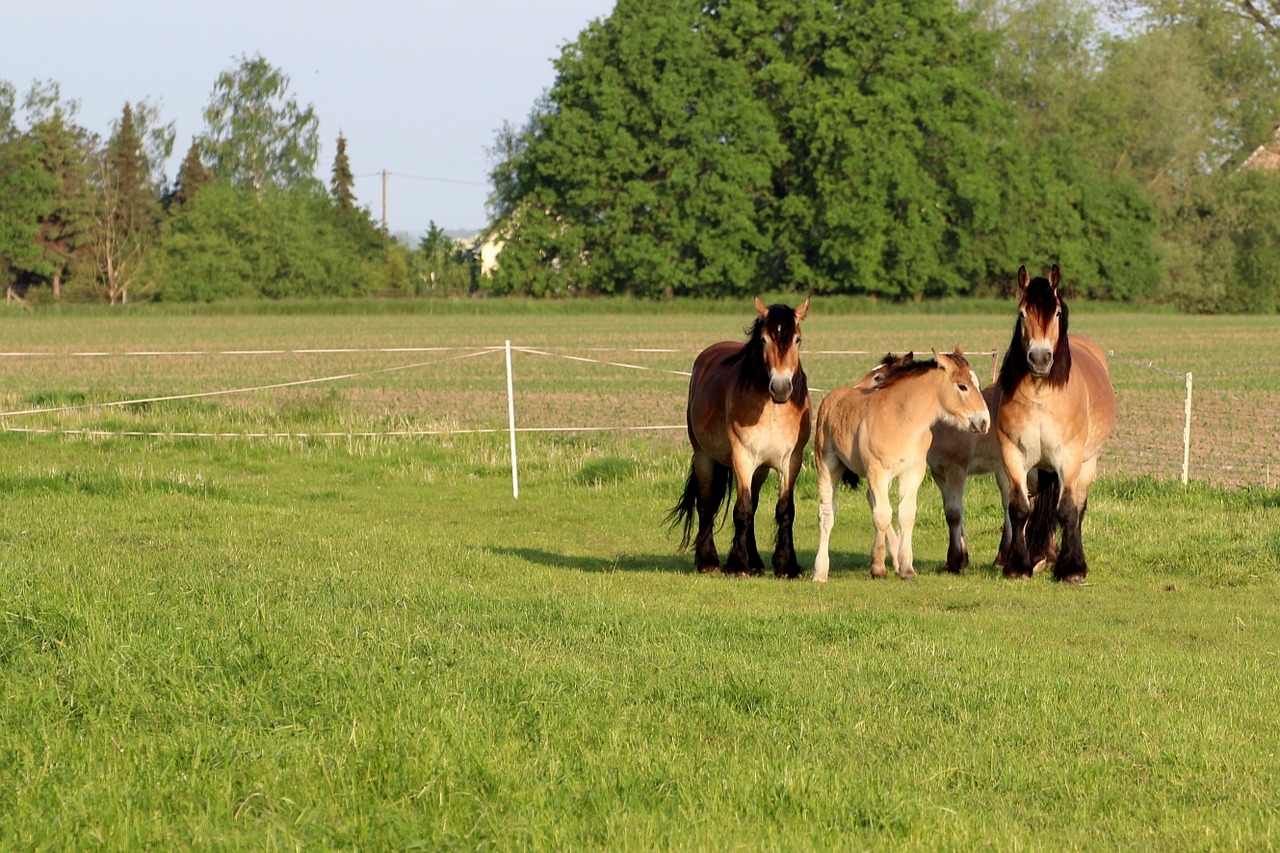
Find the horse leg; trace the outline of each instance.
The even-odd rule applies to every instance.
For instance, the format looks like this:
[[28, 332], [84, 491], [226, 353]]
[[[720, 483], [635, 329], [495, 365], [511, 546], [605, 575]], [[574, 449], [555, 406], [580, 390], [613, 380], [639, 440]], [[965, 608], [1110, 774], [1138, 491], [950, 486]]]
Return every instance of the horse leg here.
[[768, 467], [760, 467], [753, 476], [751, 487], [752, 510], [746, 538], [748, 553], [748, 562], [752, 574], [762, 574], [764, 569], [764, 564], [757, 547], [755, 525], [755, 519], [758, 508], [761, 490], [770, 470]]
[[892, 529], [892, 511], [889, 498], [889, 478], [883, 470], [868, 470], [867, 500], [870, 506], [874, 528], [874, 533], [871, 554], [871, 573], [873, 578], [884, 578], [887, 574], [885, 563], [886, 549], [892, 541], [893, 560], [897, 564], [897, 538]]
[[904, 580], [914, 579], [917, 575], [913, 565], [913, 532], [917, 511], [918, 490], [926, 474], [926, 466], [922, 464], [917, 467], [904, 472], [899, 477], [898, 525], [900, 533], [900, 541], [895, 564], [899, 577]]
[[695, 541], [695, 566], [701, 573], [714, 573], [720, 570], [719, 556], [714, 541], [714, 530], [717, 516], [727, 490], [729, 470], [706, 454], [696, 453], [692, 462], [699, 488], [697, 500], [698, 532]]
[[1001, 506], [1003, 513], [1003, 522], [1001, 542], [994, 562], [994, 566], [1003, 568], [1007, 565], [1012, 542], [1012, 525], [1009, 512], [1010, 485], [1009, 480], [1002, 467], [996, 470], [995, 474], [1001, 497]]
[[1009, 522], [1011, 526], [1011, 537], [1008, 559], [1004, 567], [1004, 576], [1011, 578], [1030, 578], [1034, 573], [1026, 538], [1026, 522], [1032, 512], [1027, 492], [1027, 469], [1016, 447], [1010, 444], [1003, 447], [1003, 464], [1010, 487], [1008, 506]]
[[963, 499], [966, 482], [966, 472], [957, 466], [951, 465], [939, 465], [933, 469], [934, 480], [942, 494], [945, 515], [949, 530], [949, 541], [947, 559], [944, 570], [951, 573], [960, 573], [969, 565], [969, 558], [963, 524]]
[[751, 555], [754, 545], [748, 546], [748, 536], [753, 533], [754, 502], [752, 496], [752, 484], [757, 471], [738, 458], [740, 454], [735, 453], [734, 462], [734, 477], [736, 484], [736, 500], [733, 508], [734, 538], [725, 566], [725, 572], [731, 576], [740, 577], [752, 573]]
[[819, 450], [815, 455], [817, 479], [819, 538], [818, 547], [815, 559], [813, 581], [818, 582], [827, 582], [829, 569], [829, 540], [835, 521], [837, 508], [835, 496], [836, 486], [847, 468], [834, 452]]
[[795, 512], [794, 499], [794, 486], [803, 463], [803, 447], [796, 447], [787, 461], [786, 471], [779, 470], [779, 495], [775, 512], [776, 530], [777, 530], [773, 558], [774, 573], [776, 577], [797, 578], [800, 573], [800, 566], [794, 550], [793, 533], [793, 525]]
[[1096, 469], [1096, 462], [1090, 459], [1087, 464], [1079, 466], [1074, 476], [1064, 471], [1062, 493], [1057, 509], [1057, 517], [1061, 526], [1062, 538], [1061, 548], [1054, 566], [1054, 579], [1065, 583], [1083, 584], [1087, 573], [1087, 567], [1082, 540], [1082, 522], [1087, 503], [1087, 490]]

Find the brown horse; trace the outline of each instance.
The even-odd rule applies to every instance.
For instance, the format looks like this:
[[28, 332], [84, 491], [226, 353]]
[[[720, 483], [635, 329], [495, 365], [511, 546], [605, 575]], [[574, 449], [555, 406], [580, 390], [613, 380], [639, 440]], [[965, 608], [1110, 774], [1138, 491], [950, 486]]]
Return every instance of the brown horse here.
[[[885, 552], [890, 550], [895, 568], [901, 579], [914, 577], [912, 537], [916, 511], [916, 496], [927, 469], [926, 457], [932, 440], [932, 427], [941, 421], [972, 432], [987, 432], [991, 420], [980, 390], [980, 382], [958, 347], [952, 354], [934, 354], [934, 360], [919, 362], [905, 357], [898, 363], [887, 361], [853, 387], [836, 388], [825, 397], [818, 411], [815, 456], [818, 474], [819, 520], [819, 545], [815, 562], [814, 581], [826, 581], [829, 570], [829, 540], [836, 516], [835, 483], [849, 472], [866, 477], [875, 531], [871, 555], [872, 577], [886, 576]], [[896, 477], [899, 491], [898, 522], [900, 534], [893, 531], [889, 487]]]
[[775, 576], [795, 578], [801, 572], [793, 547], [794, 487], [811, 431], [811, 402], [799, 352], [801, 323], [807, 315], [809, 299], [795, 309], [778, 304], [766, 307], [757, 296], [755, 306], [758, 316], [749, 330], [747, 343], [721, 342], [708, 347], [694, 360], [687, 406], [688, 433], [693, 450], [691, 469], [683, 495], [667, 518], [673, 527], [683, 524], [682, 549], [690, 544], [695, 511], [698, 524], [695, 546], [695, 567], [703, 573], [720, 570], [713, 528], [731, 480], [736, 484], [736, 502], [733, 509], [734, 539], [723, 570], [729, 575], [760, 574], [765, 567], [756, 547], [754, 518], [762, 486], [771, 467], [779, 473], [779, 493], [775, 515], [777, 531], [772, 562]]
[[[1012, 526], [1008, 511], [1010, 487], [1004, 472], [999, 440], [995, 429], [981, 435], [959, 430], [947, 424], [938, 424], [933, 431], [933, 441], [927, 457], [930, 470], [943, 498], [944, 511], [949, 530], [949, 545], [945, 571], [960, 573], [970, 564], [964, 528], [963, 499], [968, 478], [988, 474], [996, 476], [1004, 518], [1001, 542], [994, 563], [1001, 568], [1007, 564], [1012, 538]], [[1035, 534], [1028, 543], [1035, 571], [1039, 571], [1056, 558], [1057, 549], [1052, 522], [1054, 511], [1050, 505], [1038, 503], [1037, 496], [1040, 489], [1038, 478], [1026, 481], [1033, 512], [1028, 530]], [[982, 390], [994, 424], [998, 418], [1000, 401], [999, 383], [993, 383]], [[1049, 506], [1049, 516], [1046, 522], [1043, 512], [1044, 506]], [[1038, 472], [1043, 477], [1051, 476], [1044, 472]]]
[[1031, 514], [1027, 475], [1035, 467], [1052, 475], [1039, 478], [1041, 490], [1037, 503], [1056, 510], [1054, 519], [1061, 528], [1061, 545], [1054, 567], [1054, 579], [1082, 584], [1088, 571], [1080, 531], [1087, 504], [1087, 490], [1096, 475], [1097, 459], [1116, 420], [1116, 401], [1105, 356], [1098, 345], [1082, 336], [1068, 334], [1068, 309], [1059, 290], [1060, 272], [1055, 263], [1048, 277], [1030, 278], [1024, 265], [1017, 272], [1021, 294], [1018, 317], [998, 378], [1001, 401], [995, 426], [1005, 475], [1009, 483], [1008, 511], [1013, 536], [1004, 572], [1007, 577], [1030, 577], [1034, 570], [1027, 537], [1037, 538], [1027, 521]]

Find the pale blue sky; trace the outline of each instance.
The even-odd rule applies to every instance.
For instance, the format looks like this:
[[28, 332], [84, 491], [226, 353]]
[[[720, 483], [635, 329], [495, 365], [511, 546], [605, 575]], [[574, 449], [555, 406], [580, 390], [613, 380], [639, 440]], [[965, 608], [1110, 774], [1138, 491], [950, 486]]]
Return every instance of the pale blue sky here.
[[62, 97], [80, 102], [79, 124], [105, 136], [126, 100], [160, 102], [163, 121], [175, 121], [177, 136], [170, 178], [194, 135], [204, 130], [201, 116], [219, 73], [237, 64], [239, 55], [257, 53], [292, 77], [292, 90], [299, 103], [315, 105], [322, 144], [317, 173], [327, 184], [339, 129], [346, 136], [359, 199], [378, 217], [381, 212], [381, 180], [374, 173], [389, 169], [387, 213], [390, 230], [422, 234], [431, 220], [448, 229], [478, 229], [484, 225], [489, 165], [486, 152], [503, 121], [523, 123], [536, 97], [555, 80], [552, 60], [592, 19], [608, 15], [614, 0], [434, 0], [375, 2], [213, 0], [201, 3], [171, 0], [66, 0], [60, 3], [5, 2], [0, 15], [0, 77], [24, 94], [33, 80], [53, 79], [61, 85]]

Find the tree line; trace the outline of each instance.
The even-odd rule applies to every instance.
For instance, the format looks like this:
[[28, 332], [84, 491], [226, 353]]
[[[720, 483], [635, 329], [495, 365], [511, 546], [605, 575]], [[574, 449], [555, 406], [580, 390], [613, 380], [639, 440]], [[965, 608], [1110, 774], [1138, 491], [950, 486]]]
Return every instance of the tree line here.
[[619, 0], [609, 15], [588, 25], [555, 61], [557, 76], [523, 123], [498, 129], [492, 150], [489, 239], [501, 245], [497, 268], [487, 275], [434, 224], [412, 250], [390, 239], [355, 202], [345, 140], [340, 133], [328, 184], [316, 177], [319, 118], [290, 94], [288, 76], [258, 55], [241, 57], [216, 80], [198, 133], [172, 181], [163, 173], [176, 133], [147, 100], [126, 103], [105, 140], [77, 124], [77, 104], [63, 99], [55, 82], [37, 82], [25, 93], [0, 80], [0, 281], [8, 298], [125, 301], [476, 292], [537, 295], [738, 296], [766, 290], [866, 295], [895, 301], [1004, 294], [1018, 265], [1060, 264], [1072, 295], [1200, 311], [1277, 312], [1280, 298], [1280, 156], [1252, 156], [1276, 137], [1280, 110], [1280, 0], [678, 0]]
[[1274, 140], [1280, 113], [1280, 2], [1273, 0], [1141, 0], [1104, 7], [1078, 0], [836, 0], [619, 0], [610, 16], [589, 25], [556, 61], [557, 78], [523, 126], [506, 125], [496, 136], [492, 205], [495, 235], [506, 241], [491, 286], [498, 293], [744, 294], [763, 288], [872, 295], [894, 300], [1002, 293], [1019, 265], [1060, 264], [1076, 296], [1173, 305], [1189, 311], [1276, 311], [1280, 300], [1280, 174], [1248, 162], [1258, 145]]
[[355, 200], [345, 138], [340, 133], [328, 188], [315, 175], [319, 147], [318, 120], [311, 105], [301, 106], [289, 92], [290, 78], [259, 55], [245, 56], [218, 77], [203, 116], [207, 126], [193, 140], [172, 182], [163, 172], [176, 140], [173, 123], [161, 124], [158, 107], [145, 101], [126, 103], [105, 140], [77, 123], [78, 103], [63, 99], [56, 81], [37, 81], [21, 97], [13, 84], [0, 80], [0, 282], [7, 299], [127, 302], [132, 300], [195, 301], [261, 297], [399, 295], [470, 290], [474, 276], [469, 253], [459, 252], [434, 222], [413, 251], [390, 239]]

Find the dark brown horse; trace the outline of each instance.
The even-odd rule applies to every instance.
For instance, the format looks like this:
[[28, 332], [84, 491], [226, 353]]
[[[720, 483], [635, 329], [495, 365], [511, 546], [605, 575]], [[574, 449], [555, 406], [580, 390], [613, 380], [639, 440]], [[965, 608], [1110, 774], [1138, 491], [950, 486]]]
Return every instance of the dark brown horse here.
[[1116, 403], [1105, 355], [1097, 344], [1082, 336], [1068, 334], [1068, 310], [1059, 290], [1060, 273], [1055, 263], [1048, 277], [1030, 278], [1024, 265], [1017, 273], [1021, 296], [1017, 323], [998, 378], [1000, 401], [995, 423], [1003, 467], [1010, 489], [1008, 508], [1013, 537], [1004, 573], [1010, 577], [1031, 577], [1034, 565], [1027, 538], [1043, 540], [1043, 534], [1029, 529], [1028, 472], [1037, 468], [1052, 475], [1039, 477], [1038, 509], [1056, 508], [1056, 521], [1061, 527], [1061, 541], [1054, 569], [1054, 579], [1083, 584], [1087, 569], [1080, 528], [1087, 504], [1087, 491], [1096, 474], [1097, 459], [1116, 420]]
[[715, 523], [731, 481], [736, 483], [736, 500], [733, 511], [734, 539], [723, 570], [730, 575], [760, 574], [765, 567], [756, 546], [754, 520], [761, 489], [771, 467], [779, 473], [779, 492], [776, 510], [777, 536], [772, 562], [776, 576], [794, 578], [801, 572], [791, 539], [794, 514], [793, 488], [811, 432], [811, 401], [799, 353], [800, 327], [809, 307], [808, 298], [796, 309], [777, 304], [766, 307], [757, 297], [754, 304], [759, 316], [750, 328], [747, 343], [721, 342], [708, 347], [695, 360], [690, 383], [687, 410], [688, 433], [693, 449], [691, 469], [681, 500], [667, 517], [673, 527], [683, 525], [682, 549], [690, 544], [695, 511], [699, 528], [694, 540], [696, 569], [705, 573], [721, 569], [713, 535]]

